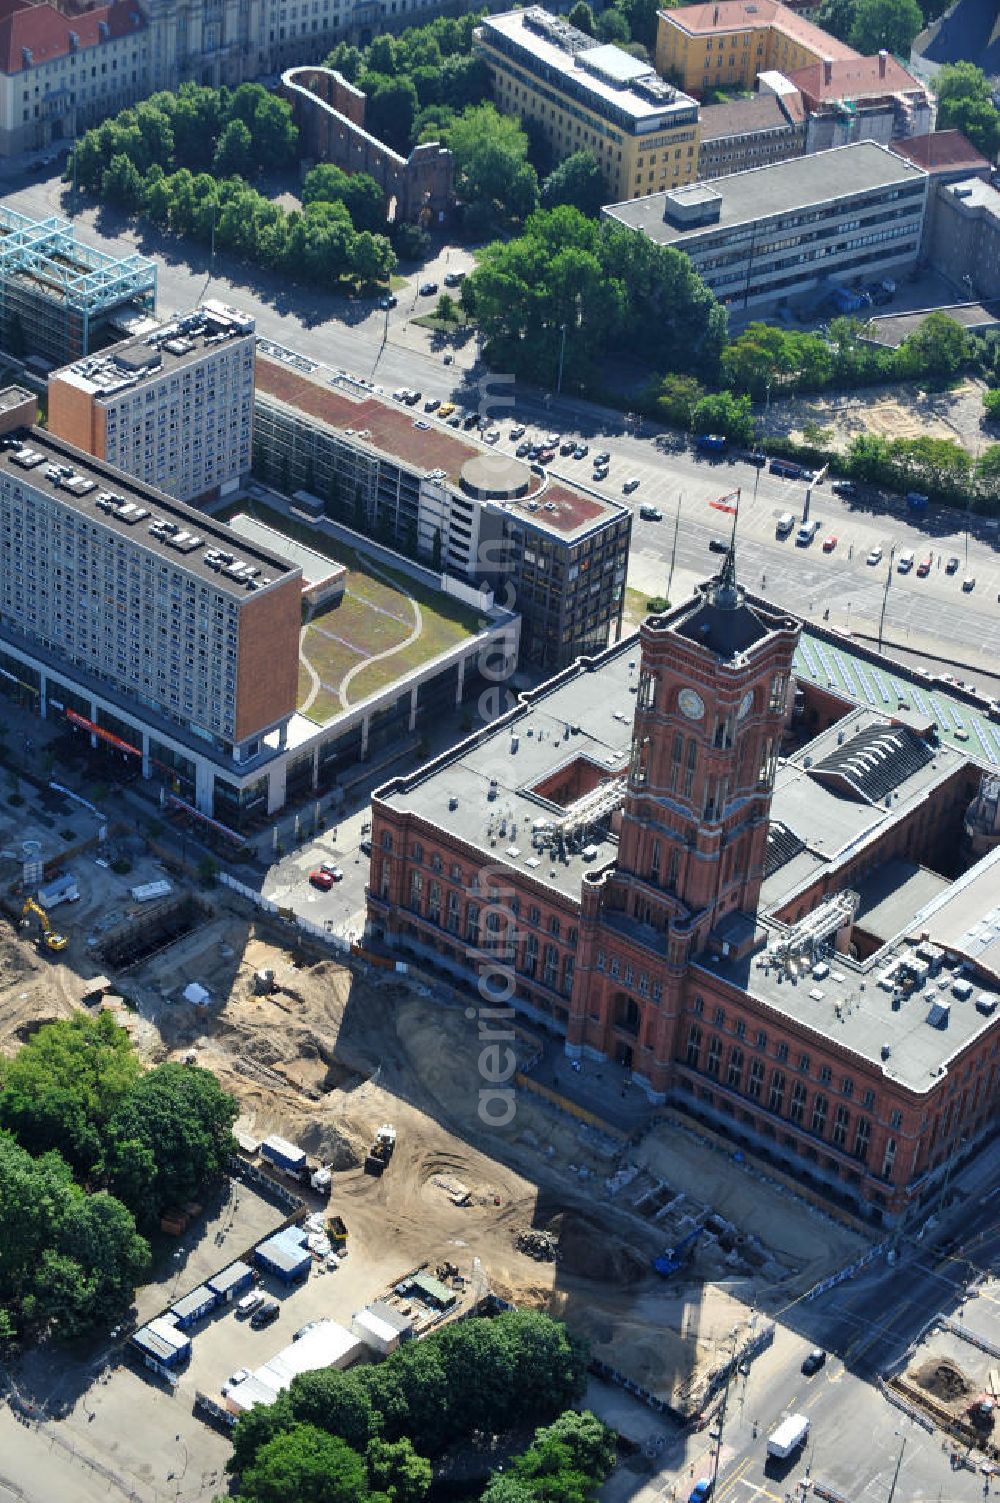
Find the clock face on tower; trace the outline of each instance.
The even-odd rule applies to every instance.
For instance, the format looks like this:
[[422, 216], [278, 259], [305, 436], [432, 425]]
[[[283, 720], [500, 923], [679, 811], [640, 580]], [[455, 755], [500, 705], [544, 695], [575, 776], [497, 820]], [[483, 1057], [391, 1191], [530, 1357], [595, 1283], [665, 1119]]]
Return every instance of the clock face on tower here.
[[683, 715], [690, 720], [695, 721], [701, 720], [705, 712], [705, 705], [700, 695], [693, 689], [685, 686], [678, 695], [678, 707]]
[[737, 711], [737, 716], [739, 720], [743, 720], [749, 713], [753, 704], [753, 694], [752, 690], [748, 690], [741, 702]]

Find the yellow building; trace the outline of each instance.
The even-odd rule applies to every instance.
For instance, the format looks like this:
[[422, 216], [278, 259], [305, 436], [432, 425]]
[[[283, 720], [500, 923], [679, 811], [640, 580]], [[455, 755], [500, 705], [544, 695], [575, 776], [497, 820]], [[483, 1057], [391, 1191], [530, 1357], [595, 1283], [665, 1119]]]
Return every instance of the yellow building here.
[[775, 0], [710, 0], [704, 3], [659, 12], [656, 51], [656, 71], [698, 98], [711, 88], [754, 88], [758, 73], [774, 69], [784, 74], [828, 59], [834, 61], [856, 59], [858, 54], [808, 20]]
[[622, 201], [687, 183], [696, 179], [699, 149], [699, 113], [697, 101], [663, 80], [655, 70], [615, 45], [602, 45], [561, 18], [537, 6], [484, 18], [476, 34], [477, 50], [490, 67], [497, 108], [541, 127], [558, 162], [582, 148], [591, 151], [601, 165], [612, 201]]

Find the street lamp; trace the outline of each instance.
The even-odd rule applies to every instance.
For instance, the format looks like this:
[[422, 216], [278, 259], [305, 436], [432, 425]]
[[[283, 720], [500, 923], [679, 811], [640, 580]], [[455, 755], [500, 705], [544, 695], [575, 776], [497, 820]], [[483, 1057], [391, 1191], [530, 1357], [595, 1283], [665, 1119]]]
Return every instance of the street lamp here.
[[893, 545], [890, 550], [887, 575], [879, 621], [878, 647], [879, 654], [882, 650], [883, 633], [889, 589], [892, 580], [895, 545]]
[[556, 396], [560, 395], [562, 386], [566, 340], [567, 326], [565, 322], [560, 325], [561, 333], [561, 337], [557, 379], [556, 388]]
[[888, 1496], [887, 1503], [893, 1503], [893, 1500], [907, 1440], [907, 1436], [904, 1435], [897, 1460], [890, 1492]]

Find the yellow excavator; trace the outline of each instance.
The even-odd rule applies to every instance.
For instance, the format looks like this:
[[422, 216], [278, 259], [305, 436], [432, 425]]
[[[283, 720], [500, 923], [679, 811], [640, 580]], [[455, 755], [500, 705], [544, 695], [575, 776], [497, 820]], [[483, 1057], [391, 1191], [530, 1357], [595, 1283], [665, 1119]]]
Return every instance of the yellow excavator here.
[[53, 930], [51, 923], [46, 912], [30, 895], [22, 908], [22, 922], [26, 924], [32, 914], [38, 918], [41, 928], [40, 942], [44, 948], [52, 952], [61, 952], [67, 947], [68, 941], [65, 936]]

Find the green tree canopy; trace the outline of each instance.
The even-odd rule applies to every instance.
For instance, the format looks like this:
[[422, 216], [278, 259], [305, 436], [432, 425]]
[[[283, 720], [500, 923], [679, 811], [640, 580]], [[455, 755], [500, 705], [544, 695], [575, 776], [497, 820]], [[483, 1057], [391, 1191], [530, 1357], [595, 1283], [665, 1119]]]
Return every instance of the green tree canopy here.
[[129, 1036], [107, 1012], [91, 1015], [77, 1012], [71, 1019], [53, 1022], [38, 1030], [12, 1059], [0, 1059], [0, 1128], [8, 1129], [31, 1154], [40, 1154], [58, 1148], [81, 1178], [91, 1178], [99, 1164], [108, 1124], [135, 1087], [142, 1068]]
[[908, 370], [915, 376], [929, 375], [948, 378], [956, 376], [967, 361], [969, 352], [969, 337], [966, 330], [952, 318], [941, 312], [935, 311], [929, 315], [917, 329], [904, 340], [897, 357], [900, 375]]
[[241, 1494], [247, 1503], [360, 1503], [368, 1491], [366, 1467], [362, 1458], [341, 1439], [313, 1426], [300, 1425], [282, 1433], [264, 1445], [241, 1479]]
[[595, 36], [595, 20], [593, 10], [587, 0], [577, 0], [567, 15], [568, 22], [591, 37]]
[[541, 186], [540, 198], [542, 209], [551, 209], [565, 204], [574, 207], [589, 217], [597, 217], [603, 204], [608, 201], [609, 193], [606, 182], [596, 157], [588, 150], [581, 150], [566, 157], [544, 180]]
[[366, 1450], [366, 1460], [369, 1488], [389, 1499], [391, 1503], [423, 1503], [431, 1483], [432, 1469], [429, 1461], [416, 1453], [410, 1441], [404, 1438], [396, 1442], [389, 1442], [377, 1438], [370, 1441]]
[[854, 20], [850, 34], [850, 45], [864, 55], [871, 55], [882, 49], [908, 57], [913, 40], [924, 26], [923, 16], [917, 0], [857, 0]]
[[965, 61], [942, 67], [934, 79], [938, 98], [937, 129], [953, 128], [960, 130], [991, 162], [995, 162], [1000, 148], [1000, 114], [994, 105], [991, 86], [984, 72], [973, 63]]
[[419, 101], [415, 84], [411, 78], [404, 76], [396, 77], [367, 71], [358, 83], [366, 95], [365, 129], [405, 157], [410, 149], [413, 127], [419, 106]]
[[455, 155], [456, 189], [465, 202], [483, 206], [499, 222], [524, 219], [536, 205], [538, 192], [537, 175], [527, 160], [528, 138], [516, 119], [499, 113], [491, 103], [468, 107], [449, 127], [445, 141]]
[[223, 1092], [214, 1075], [204, 1069], [168, 1062], [141, 1076], [113, 1115], [108, 1126], [107, 1169], [112, 1189], [119, 1183], [133, 1195], [137, 1193], [133, 1166], [138, 1158], [147, 1167], [151, 1160], [156, 1172], [141, 1188], [141, 1199], [131, 1202], [141, 1224], [149, 1224], [167, 1206], [193, 1199], [201, 1187], [224, 1172], [234, 1148], [232, 1125], [239, 1111], [234, 1098]]
[[324, 163], [312, 168], [304, 179], [302, 195], [303, 204], [319, 201], [339, 201], [345, 204], [356, 229], [384, 233], [386, 229], [385, 207], [382, 192], [377, 182], [367, 173], [348, 174], [332, 164]]
[[233, 174], [246, 175], [252, 170], [254, 162], [254, 141], [249, 127], [240, 119], [234, 119], [229, 121], [220, 135], [213, 158], [213, 171], [226, 177]]

